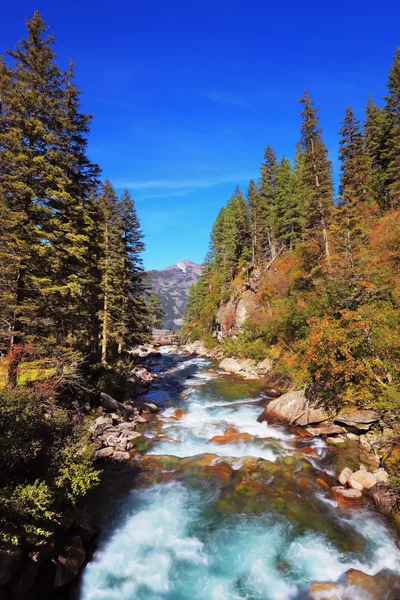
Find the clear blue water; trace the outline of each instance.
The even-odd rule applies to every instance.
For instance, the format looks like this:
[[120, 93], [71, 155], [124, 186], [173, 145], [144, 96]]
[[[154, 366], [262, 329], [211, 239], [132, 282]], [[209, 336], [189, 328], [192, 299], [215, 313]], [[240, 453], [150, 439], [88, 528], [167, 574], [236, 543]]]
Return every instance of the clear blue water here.
[[[171, 407], [164, 407], [162, 432], [174, 441], [157, 442], [149, 454], [187, 457], [205, 453], [218, 454], [214, 464], [228, 463], [234, 471], [243, 467], [245, 457], [254, 456], [267, 469], [276, 464], [281, 469], [274, 482], [270, 479], [271, 496], [266, 495], [261, 510], [243, 499], [237, 512], [221, 510], [221, 501], [233, 495], [199, 477], [196, 481], [182, 479], [133, 490], [116, 507], [116, 512], [104, 529], [98, 550], [84, 572], [81, 597], [85, 600], [300, 600], [312, 581], [336, 581], [350, 568], [357, 568], [372, 575], [384, 568], [400, 570], [400, 553], [384, 521], [370, 509], [340, 510], [329, 494], [317, 485], [301, 490], [296, 483], [302, 464], [286, 471], [283, 462], [296, 453], [292, 435], [284, 428], [256, 423], [262, 408], [259, 403], [260, 391], [256, 385], [236, 380], [224, 374], [214, 375], [203, 371], [210, 366], [205, 360], [196, 358], [180, 363], [178, 357], [172, 371], [159, 380], [158, 387], [166, 390]], [[220, 445], [210, 441], [214, 435], [223, 435], [228, 427], [251, 434], [251, 440], [245, 443]], [[318, 456], [307, 458], [315, 468], [327, 471], [332, 469], [325, 443], [318, 439], [311, 442]], [[178, 422], [172, 418], [177, 405], [187, 411]], [[272, 493], [277, 487], [283, 491], [280, 504]], [[366, 600], [355, 593], [351, 600]]]

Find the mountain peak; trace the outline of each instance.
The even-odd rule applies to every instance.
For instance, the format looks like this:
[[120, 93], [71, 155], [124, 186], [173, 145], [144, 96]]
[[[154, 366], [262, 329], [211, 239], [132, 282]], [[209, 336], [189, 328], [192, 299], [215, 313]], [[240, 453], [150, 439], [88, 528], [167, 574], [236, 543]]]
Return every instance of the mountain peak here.
[[153, 291], [159, 295], [165, 314], [163, 321], [163, 326], [167, 328], [175, 328], [181, 325], [183, 313], [191, 285], [199, 279], [202, 271], [202, 266], [189, 260], [183, 260], [164, 269], [158, 270], [153, 270], [149, 272], [149, 277]]

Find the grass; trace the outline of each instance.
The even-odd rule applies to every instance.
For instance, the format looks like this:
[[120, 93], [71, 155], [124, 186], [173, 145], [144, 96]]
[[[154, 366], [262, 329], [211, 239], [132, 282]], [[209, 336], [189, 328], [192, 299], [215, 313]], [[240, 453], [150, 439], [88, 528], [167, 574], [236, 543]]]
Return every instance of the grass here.
[[[50, 376], [54, 372], [54, 368], [44, 367], [39, 361], [23, 362], [20, 366], [18, 374], [18, 385], [26, 385], [34, 381], [44, 379]], [[0, 361], [0, 389], [5, 387], [7, 378], [7, 365], [3, 362]]]

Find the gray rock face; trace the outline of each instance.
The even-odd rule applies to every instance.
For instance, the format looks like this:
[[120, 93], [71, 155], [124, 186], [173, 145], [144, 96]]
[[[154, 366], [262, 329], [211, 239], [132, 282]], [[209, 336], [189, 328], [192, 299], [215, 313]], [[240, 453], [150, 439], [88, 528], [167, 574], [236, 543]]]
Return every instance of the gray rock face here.
[[315, 401], [309, 400], [306, 395], [306, 389], [294, 391], [289, 392], [270, 402], [267, 406], [262, 414], [258, 418], [259, 422], [267, 421], [270, 422], [285, 423], [302, 426], [314, 423], [320, 423], [328, 420], [330, 416], [327, 410], [322, 406], [318, 406]]
[[217, 331], [217, 337], [220, 340], [227, 336], [240, 332], [243, 326], [246, 322], [253, 314], [257, 314], [260, 309], [260, 303], [255, 293], [249, 290], [243, 292], [239, 298], [231, 299], [226, 303], [221, 305], [216, 315]]

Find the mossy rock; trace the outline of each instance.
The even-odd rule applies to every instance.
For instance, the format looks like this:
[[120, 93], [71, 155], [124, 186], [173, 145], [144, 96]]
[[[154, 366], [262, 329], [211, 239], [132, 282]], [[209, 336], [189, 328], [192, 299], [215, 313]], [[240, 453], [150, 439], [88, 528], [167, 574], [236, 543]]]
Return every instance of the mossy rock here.
[[253, 480], [244, 480], [235, 487], [235, 491], [240, 495], [248, 497], [256, 495], [264, 491], [265, 490], [265, 486], [262, 482]]

